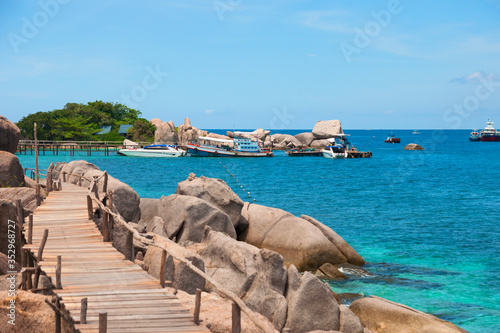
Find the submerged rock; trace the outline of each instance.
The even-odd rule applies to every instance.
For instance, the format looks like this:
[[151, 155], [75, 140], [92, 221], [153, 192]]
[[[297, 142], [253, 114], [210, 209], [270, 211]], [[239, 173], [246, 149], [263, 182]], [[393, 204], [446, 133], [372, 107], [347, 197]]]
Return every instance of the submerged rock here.
[[423, 150], [425, 149], [421, 146], [417, 144], [412, 143], [408, 144], [408, 145], [404, 147], [404, 150]]
[[438, 333], [464, 333], [466, 331], [449, 322], [411, 308], [407, 306], [374, 296], [355, 300], [349, 308], [360, 320], [362, 325], [375, 333], [411, 333], [415, 332]]

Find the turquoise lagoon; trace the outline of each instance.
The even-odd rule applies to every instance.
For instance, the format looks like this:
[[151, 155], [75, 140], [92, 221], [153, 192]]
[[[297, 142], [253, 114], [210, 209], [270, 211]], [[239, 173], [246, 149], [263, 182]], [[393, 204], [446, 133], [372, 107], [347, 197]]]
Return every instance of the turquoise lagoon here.
[[[375, 295], [416, 308], [450, 321], [471, 332], [500, 332], [500, 143], [468, 142], [469, 131], [457, 130], [422, 130], [418, 136], [407, 130], [394, 130], [394, 134], [401, 138], [402, 144], [385, 144], [384, 140], [391, 130], [352, 130], [350, 139], [358, 149], [373, 151], [373, 157], [368, 159], [332, 160], [319, 157], [288, 157], [282, 152], [276, 152], [274, 158], [202, 158], [154, 159], [108, 156], [98, 153], [88, 156], [83, 151], [72, 157], [64, 153], [54, 157], [50, 152], [40, 158], [40, 167], [45, 168], [54, 161], [88, 160], [134, 188], [141, 197], [156, 198], [173, 194], [177, 183], [187, 178], [190, 173], [223, 179], [243, 200], [287, 210], [296, 215], [307, 214], [331, 227], [358, 251], [367, 261], [366, 269], [373, 275], [331, 282], [332, 289], [338, 293], [359, 293], [365, 295]], [[18, 155], [24, 167], [34, 167], [34, 155]], [[404, 146], [409, 143], [420, 143], [426, 151], [403, 151]], [[280, 133], [296, 134], [303, 131], [288, 130]], [[213, 132], [225, 133], [222, 129]]]

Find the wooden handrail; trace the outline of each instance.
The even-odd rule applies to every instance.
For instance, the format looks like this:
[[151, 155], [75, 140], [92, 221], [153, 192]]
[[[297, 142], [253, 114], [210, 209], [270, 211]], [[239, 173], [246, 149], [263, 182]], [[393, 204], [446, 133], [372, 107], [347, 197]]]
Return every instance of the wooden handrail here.
[[[99, 208], [103, 211], [107, 211], [109, 215], [113, 217], [115, 223], [117, 222], [124, 227], [138, 240], [148, 245], [156, 247], [165, 251], [173, 258], [185, 264], [194, 272], [202, 277], [216, 288], [220, 292], [232, 300], [250, 319], [254, 324], [266, 333], [272, 333], [274, 332], [272, 324], [267, 320], [263, 320], [257, 317], [255, 313], [233, 292], [224, 288], [215, 280], [197, 267], [193, 265], [191, 261], [174, 253], [169, 249], [162, 245], [154, 243], [154, 241], [141, 236], [137, 230], [130, 226], [128, 224], [118, 212], [116, 213], [104, 205], [101, 201], [96, 198], [94, 193], [91, 190], [95, 184], [93, 179], [91, 185], [89, 188], [89, 197], [98, 204]], [[210, 227], [206, 226], [204, 232], [206, 233], [210, 231]]]

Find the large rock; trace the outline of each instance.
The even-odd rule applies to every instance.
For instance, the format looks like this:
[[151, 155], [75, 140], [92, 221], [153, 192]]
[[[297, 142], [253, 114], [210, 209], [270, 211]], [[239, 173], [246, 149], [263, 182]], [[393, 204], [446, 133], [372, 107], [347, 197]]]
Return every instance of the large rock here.
[[[171, 281], [174, 288], [182, 290], [190, 294], [194, 294], [197, 288], [203, 290], [205, 285], [205, 279], [190, 269], [186, 264], [175, 259], [167, 252], [165, 268], [165, 281]], [[204, 263], [200, 256], [195, 253], [172, 241], [156, 234], [153, 238], [154, 243], [165, 247], [176, 256], [191, 261], [193, 265], [203, 271], [205, 271]], [[144, 257], [144, 262], [148, 268], [148, 272], [153, 276], [159, 279], [160, 273], [162, 249], [154, 246], [149, 246]]]
[[285, 265], [293, 265], [301, 271], [313, 271], [317, 269], [325, 263], [335, 264], [340, 263], [347, 262], [346, 258], [336, 246], [316, 227], [307, 221], [282, 210], [254, 204], [247, 204], [246, 202], [242, 212], [242, 216], [248, 223], [248, 227], [245, 233], [241, 235], [240, 239], [259, 248], [266, 248], [280, 253], [283, 256]]
[[0, 151], [0, 187], [15, 187], [24, 186], [24, 172], [22, 167], [17, 156], [12, 153], [5, 151]]
[[321, 140], [313, 140], [310, 145], [312, 147], [322, 148], [327, 146], [331, 144], [330, 143], [327, 139], [323, 139]]
[[359, 318], [347, 307], [342, 304], [339, 306], [340, 312], [340, 330], [344, 333], [363, 333], [364, 328], [361, 323]]
[[[10, 229], [10, 232], [15, 231], [15, 240], [14, 245], [15, 255], [15, 259], [17, 263], [21, 263], [21, 248], [20, 235], [21, 237], [20, 229], [17, 223], [15, 224], [9, 221], [18, 222], [17, 208], [15, 204], [10, 200], [4, 199], [0, 192], [0, 252], [8, 256], [13, 253], [9, 253], [9, 239], [8, 235]], [[15, 225], [15, 230], [11, 228]]]
[[330, 228], [313, 218], [309, 216], [305, 215], [301, 215], [301, 218], [309, 222], [320, 230], [326, 238], [328, 238], [342, 253], [346, 258], [349, 263], [359, 266], [364, 266], [365, 262], [363, 258], [340, 236], [334, 231]]
[[211, 138], [226, 140], [230, 140], [231, 138], [227, 136], [218, 134], [216, 133], [209, 133], [207, 136]]
[[451, 323], [428, 314], [416, 310], [404, 305], [386, 300], [375, 296], [355, 300], [349, 308], [360, 320], [362, 325], [375, 333], [411, 333], [415, 332], [438, 333], [456, 333], [467, 332]]
[[157, 118], [154, 118], [149, 121], [149, 122], [157, 128], [158, 128], [159, 125], [163, 123], [161, 119]]
[[[206, 228], [205, 236], [200, 244], [195, 244], [190, 247], [200, 255], [205, 263], [206, 273], [225, 288], [233, 292], [241, 298], [249, 308], [263, 315], [271, 321], [276, 329], [281, 330], [285, 322], [287, 305], [284, 295], [287, 281], [287, 274], [283, 266], [283, 259], [278, 253], [263, 249], [259, 249], [246, 243], [237, 241], [221, 233]], [[205, 288], [209, 291], [218, 291], [208, 283]]]
[[[20, 131], [18, 127], [13, 123], [3, 116], [0, 115], [0, 151], [6, 151], [15, 154], [20, 137]], [[0, 156], [0, 162], [2, 159]]]
[[318, 121], [315, 125], [312, 132], [315, 138], [318, 139], [325, 139], [330, 138], [337, 134], [343, 134], [343, 132], [341, 124], [339, 120], [329, 120], [327, 121]]
[[424, 148], [423, 147], [419, 145], [414, 143], [412, 143], [408, 144], [408, 145], [404, 147], [404, 150], [424, 150]]
[[25, 187], [18, 187], [16, 188], [0, 188], [0, 198], [3, 200], [8, 200], [13, 202], [17, 206], [18, 199], [19, 201], [20, 199], [23, 207], [23, 213], [25, 218], [33, 212], [36, 207], [36, 190], [31, 188]]
[[174, 125], [172, 122], [165, 122], [161, 123], [155, 124], [156, 128], [155, 135], [155, 144], [177, 144], [179, 140], [178, 135], [178, 134]]
[[[231, 189], [224, 181], [220, 179], [201, 177], [197, 178], [194, 174], [190, 174], [188, 179], [177, 184], [176, 194], [193, 196], [204, 200], [212, 204], [227, 214], [235, 228], [239, 230], [239, 226], [241, 215], [241, 211], [243, 207], [244, 203]], [[241, 228], [246, 230], [246, 224]]]
[[304, 145], [306, 146], [310, 146], [311, 144], [315, 139], [314, 135], [310, 132], [304, 132], [306, 133], [302, 133], [295, 135], [295, 138], [299, 141]]
[[159, 216], [160, 199], [140, 198], [140, 200], [141, 220], [145, 220], [146, 224], [154, 218], [154, 217]]
[[287, 134], [274, 134], [272, 135], [271, 136], [271, 140], [276, 148], [288, 148], [304, 146], [298, 139], [291, 135]]
[[168, 238], [168, 235], [165, 229], [165, 224], [164, 220], [160, 217], [156, 216], [148, 222], [146, 226], [146, 232], [151, 232], [155, 234], [159, 235], [163, 237]]
[[[108, 176], [108, 191], [113, 191], [113, 201], [114, 205], [118, 211], [127, 222], [138, 222], [141, 216], [140, 203], [140, 199], [137, 193], [128, 185], [109, 175]], [[82, 181], [82, 186], [90, 186], [90, 181], [94, 176], [99, 177], [104, 173], [96, 166], [88, 162], [80, 160], [81, 161], [73, 161], [62, 166], [60, 170], [61, 174], [63, 172], [80, 175], [86, 177]], [[79, 180], [79, 176], [67, 176], [66, 178], [69, 183], [77, 184]], [[98, 183], [100, 192], [104, 189], [102, 178]]]
[[328, 331], [331, 330], [339, 330], [340, 324], [340, 314], [339, 305], [335, 299], [330, 289], [316, 277], [307, 271], [301, 277], [296, 269], [293, 265], [288, 268], [288, 285], [286, 294], [286, 298], [288, 303], [288, 312], [285, 327], [290, 329], [293, 333], [303, 333], [318, 330]]
[[205, 226], [209, 226], [214, 230], [226, 233], [232, 238], [236, 238], [236, 233], [233, 225], [228, 215], [207, 201], [191, 196], [174, 194], [167, 197], [162, 197], [158, 215], [165, 221], [165, 230], [170, 239], [176, 238], [177, 242], [183, 242], [187, 241], [200, 242], [203, 237], [203, 231]]

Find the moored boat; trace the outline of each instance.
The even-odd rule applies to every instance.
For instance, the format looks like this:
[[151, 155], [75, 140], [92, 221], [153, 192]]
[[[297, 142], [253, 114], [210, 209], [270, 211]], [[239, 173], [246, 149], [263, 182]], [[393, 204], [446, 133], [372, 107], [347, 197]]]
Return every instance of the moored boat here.
[[480, 133], [480, 140], [483, 141], [491, 141], [495, 142], [500, 141], [500, 132], [496, 130], [493, 126], [494, 123], [489, 119], [488, 118], [487, 125]]
[[400, 138], [396, 138], [394, 134], [391, 131], [391, 135], [390, 133], [385, 141], [387, 143], [400, 143]]
[[317, 149], [313, 149], [309, 148], [310, 149], [291, 149], [286, 151], [286, 153], [287, 155], [292, 157], [295, 156], [322, 156], [322, 151]]
[[220, 139], [208, 137], [199, 137], [197, 142], [188, 142], [186, 145], [191, 156], [202, 157], [269, 157], [274, 155], [271, 150], [261, 148], [259, 144], [258, 139], [251, 136], [250, 133], [240, 132], [234, 132], [235, 135], [233, 140]]
[[124, 149], [119, 150], [118, 153], [122, 155], [134, 157], [179, 157], [186, 156], [188, 152], [175, 145], [150, 145], [143, 148], [135, 148], [135, 147]]
[[415, 130], [411, 133], [414, 134], [419, 134], [421, 133], [417, 130]]
[[362, 152], [355, 149], [352, 145], [347, 139], [345, 134], [338, 134], [328, 140], [331, 144], [321, 151], [323, 156], [323, 157], [331, 159], [344, 158], [364, 158], [373, 156], [371, 152]]
[[474, 129], [472, 133], [471, 131], [469, 138], [469, 141], [481, 141], [481, 138], [479, 132], [478, 133], [476, 129]]

